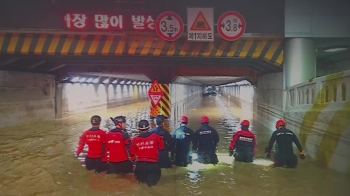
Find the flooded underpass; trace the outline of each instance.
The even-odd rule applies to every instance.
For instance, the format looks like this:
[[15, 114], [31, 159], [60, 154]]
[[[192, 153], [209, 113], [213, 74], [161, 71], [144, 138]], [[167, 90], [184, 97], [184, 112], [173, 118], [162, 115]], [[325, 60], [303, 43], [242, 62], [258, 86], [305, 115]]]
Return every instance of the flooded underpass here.
[[[195, 163], [187, 168], [163, 169], [161, 179], [156, 187], [149, 188], [145, 185], [138, 184], [132, 175], [121, 176], [113, 175], [97, 174], [85, 170], [75, 156], [73, 152], [77, 146], [79, 138], [83, 131], [90, 128], [89, 120], [91, 115], [98, 114], [104, 119], [118, 115], [127, 115], [129, 129], [135, 129], [136, 122], [143, 118], [148, 118], [149, 110], [149, 102], [142, 102], [127, 106], [118, 107], [107, 111], [98, 111], [70, 117], [55, 121], [40, 121], [25, 125], [20, 125], [16, 127], [2, 128], [0, 138], [0, 195], [8, 196], [33, 195], [55, 195], [59, 196], [64, 195], [104, 196], [111, 195], [138, 195], [142, 196], [173, 195], [232, 195], [253, 196], [258, 195], [265, 196], [278, 196], [312, 195], [325, 196], [332, 195], [347, 196], [350, 192], [350, 180], [344, 175], [324, 167], [308, 157], [304, 161], [298, 160], [299, 164], [297, 169], [272, 168], [268, 166], [273, 162], [265, 158], [264, 149], [271, 134], [270, 130], [253, 120], [253, 114], [247, 110], [243, 112], [225, 99], [215, 95], [214, 97], [204, 97], [198, 107], [192, 108], [185, 114], [189, 117], [189, 127], [196, 131], [200, 126], [200, 119], [202, 115], [207, 115], [210, 120], [210, 124], [219, 132], [220, 138], [218, 149], [219, 164], [215, 166], [211, 165], [204, 166]], [[257, 136], [259, 149], [254, 164], [240, 163], [232, 163], [232, 157], [228, 157], [228, 150], [233, 132], [240, 128], [239, 124], [243, 117], [251, 121], [251, 129]], [[178, 125], [177, 121], [169, 123], [173, 125]]]

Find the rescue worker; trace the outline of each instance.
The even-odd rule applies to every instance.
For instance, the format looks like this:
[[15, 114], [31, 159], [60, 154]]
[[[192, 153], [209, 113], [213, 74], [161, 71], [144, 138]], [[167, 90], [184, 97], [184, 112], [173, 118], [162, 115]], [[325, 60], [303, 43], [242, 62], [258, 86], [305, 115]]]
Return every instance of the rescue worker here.
[[101, 117], [97, 115], [95, 115], [91, 117], [90, 121], [92, 125], [92, 128], [84, 132], [80, 138], [79, 144], [78, 148], [76, 152], [77, 158], [83, 150], [86, 143], [88, 146], [88, 150], [86, 158], [85, 156], [85, 161], [86, 169], [89, 170], [95, 170], [95, 173], [99, 173], [105, 171], [105, 162], [104, 164], [102, 158], [106, 156], [104, 155], [105, 151], [105, 143], [106, 135], [105, 131], [104, 131], [100, 129]]
[[271, 158], [270, 152], [275, 141], [277, 141], [278, 148], [278, 152], [275, 153], [274, 162], [274, 166], [277, 167], [282, 167], [285, 165], [289, 168], [295, 168], [297, 165], [298, 161], [296, 156], [293, 151], [293, 142], [295, 143], [299, 151], [299, 157], [303, 160], [305, 159], [305, 155], [302, 149], [302, 147], [296, 135], [291, 131], [287, 129], [286, 128], [286, 122], [283, 120], [278, 120], [276, 123], [277, 130], [273, 132], [273, 133], [270, 139], [268, 146], [265, 150], [265, 151], [267, 158]]
[[[106, 147], [105, 160], [108, 161], [107, 168], [107, 174], [113, 174], [111, 173], [117, 174], [122, 173], [124, 174], [133, 172], [133, 163], [129, 160], [130, 156], [130, 151], [131, 141], [129, 135], [125, 130], [126, 126], [126, 116], [118, 116], [110, 119], [115, 123], [116, 128], [107, 133], [106, 140]], [[107, 158], [107, 154], [109, 155]]]
[[155, 124], [158, 126], [149, 132], [154, 133], [155, 133], [162, 137], [164, 142], [164, 149], [159, 152], [159, 164], [160, 168], [170, 168], [172, 167], [172, 163], [170, 157], [172, 157], [174, 152], [174, 147], [172, 137], [170, 133], [163, 128], [165, 119], [166, 118], [162, 115], [158, 115], [155, 119]]
[[[279, 152], [278, 145], [279, 144], [275, 143], [275, 153], [278, 153]], [[285, 123], [285, 127], [287, 127], [287, 123], [285, 119], [281, 118], [279, 119], [281, 120]], [[280, 129], [279, 128], [278, 126], [277, 128], [277, 122], [276, 125], [276, 130]]]
[[253, 159], [257, 151], [257, 141], [255, 135], [251, 132], [249, 130], [250, 122], [247, 120], [243, 120], [241, 123], [241, 130], [235, 133], [231, 142], [229, 149], [229, 156], [233, 156], [233, 150], [236, 149], [236, 153], [234, 154], [235, 160], [235, 161], [244, 162], [253, 162]]
[[172, 161], [173, 159], [176, 166], [185, 167], [191, 162], [190, 157], [190, 145], [193, 140], [194, 135], [194, 131], [191, 129], [187, 127], [188, 121], [188, 117], [184, 116], [182, 116], [180, 122], [180, 127], [175, 130], [173, 134], [173, 140], [175, 151], [175, 152], [172, 157]]
[[159, 153], [164, 147], [164, 143], [161, 137], [155, 133], [151, 133], [148, 131], [150, 127], [148, 120], [141, 120], [138, 124], [138, 128], [141, 134], [133, 139], [131, 148], [132, 160], [137, 159], [136, 166], [134, 174], [139, 183], [146, 183], [150, 187], [156, 185], [160, 179], [161, 175], [161, 170], [158, 163]]
[[206, 115], [201, 118], [201, 124], [202, 124], [201, 128], [196, 131], [194, 135], [193, 146], [192, 148], [194, 153], [197, 153], [198, 157], [198, 162], [205, 164], [216, 164], [218, 163], [218, 159], [216, 153], [216, 149], [219, 141], [219, 137], [218, 133], [213, 127], [209, 126], [209, 119]]

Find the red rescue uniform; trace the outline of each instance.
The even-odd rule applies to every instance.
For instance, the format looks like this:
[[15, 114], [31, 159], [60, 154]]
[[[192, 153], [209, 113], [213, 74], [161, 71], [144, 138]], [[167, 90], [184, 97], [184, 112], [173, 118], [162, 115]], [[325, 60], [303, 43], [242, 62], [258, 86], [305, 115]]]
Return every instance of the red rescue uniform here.
[[240, 130], [242, 131], [238, 131], [234, 136], [232, 141], [231, 142], [230, 149], [232, 150], [236, 148], [236, 151], [240, 151], [253, 150], [255, 155], [257, 151], [257, 141], [255, 136], [252, 132], [244, 130]]
[[234, 136], [230, 146], [230, 151], [232, 152], [236, 148], [236, 152], [234, 156], [235, 157], [235, 161], [248, 162], [253, 162], [253, 159], [257, 151], [257, 143], [255, 135], [251, 132], [247, 130], [242, 130], [237, 132]]
[[158, 135], [154, 133], [152, 133], [146, 132], [148, 133], [141, 134], [133, 139], [131, 149], [131, 154], [132, 154], [138, 157], [138, 162], [147, 162], [154, 163], [158, 162], [159, 156], [159, 151], [164, 149], [164, 143], [162, 138]]
[[[109, 152], [109, 157], [108, 161], [111, 162], [120, 162], [125, 161], [129, 159], [129, 154], [127, 146], [129, 146], [131, 142], [129, 136], [124, 134], [121, 130], [116, 129], [114, 130], [109, 132], [106, 137], [106, 152]], [[106, 155], [107, 157], [107, 153], [105, 153]]]
[[105, 143], [106, 135], [105, 131], [98, 129], [100, 128], [94, 128], [94, 127], [84, 132], [81, 137], [79, 142], [79, 146], [77, 150], [77, 154], [79, 155], [83, 150], [86, 143], [88, 146], [88, 150], [87, 157], [90, 158], [102, 158], [104, 155], [104, 148], [103, 150]]

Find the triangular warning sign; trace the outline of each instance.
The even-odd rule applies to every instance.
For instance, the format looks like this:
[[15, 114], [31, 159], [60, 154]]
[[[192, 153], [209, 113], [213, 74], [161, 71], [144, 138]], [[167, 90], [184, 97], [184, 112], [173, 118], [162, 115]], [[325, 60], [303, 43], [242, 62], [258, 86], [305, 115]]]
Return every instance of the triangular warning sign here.
[[161, 94], [150, 94], [149, 96], [151, 100], [153, 105], [156, 106], [157, 106], [161, 99], [163, 95]]
[[211, 29], [211, 28], [203, 14], [200, 10], [197, 16], [192, 25], [190, 30], [206, 30], [210, 31]]
[[152, 84], [152, 85], [148, 92], [149, 94], [158, 93], [162, 93], [162, 91], [159, 84], [157, 80], [155, 80]]

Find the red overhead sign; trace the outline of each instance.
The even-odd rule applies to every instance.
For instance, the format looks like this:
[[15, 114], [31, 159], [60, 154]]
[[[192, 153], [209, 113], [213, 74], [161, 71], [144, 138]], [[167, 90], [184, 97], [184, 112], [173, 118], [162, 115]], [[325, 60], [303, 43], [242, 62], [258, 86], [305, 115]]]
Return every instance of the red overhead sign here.
[[148, 92], [149, 98], [150, 96], [151, 101], [154, 106], [157, 106], [163, 96], [163, 93], [159, 84], [157, 80], [155, 80], [152, 85]]
[[69, 30], [87, 30], [122, 31], [155, 31], [154, 25], [155, 19], [154, 15], [146, 14], [133, 14], [129, 15], [121, 14], [98, 14], [72, 13], [68, 13], [64, 15], [64, 27]]

